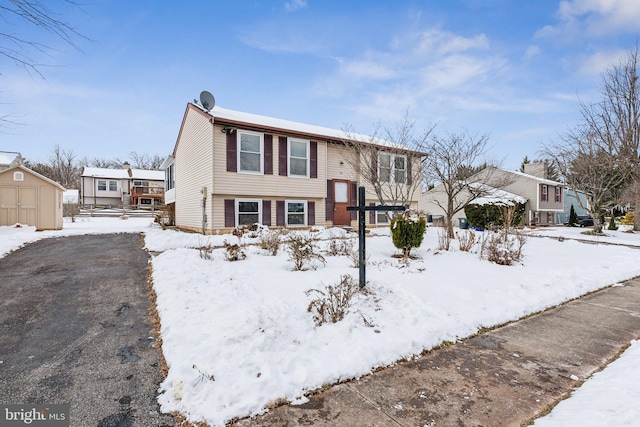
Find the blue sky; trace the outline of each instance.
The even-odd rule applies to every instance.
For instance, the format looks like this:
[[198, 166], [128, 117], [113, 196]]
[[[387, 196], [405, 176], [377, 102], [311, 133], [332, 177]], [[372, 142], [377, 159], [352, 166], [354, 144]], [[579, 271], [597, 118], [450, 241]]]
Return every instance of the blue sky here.
[[91, 41], [78, 40], [79, 51], [33, 28], [4, 24], [10, 31], [46, 43], [57, 50], [37, 57], [44, 79], [0, 57], [0, 116], [9, 114], [18, 125], [0, 127], [0, 151], [19, 151], [30, 160], [45, 160], [56, 144], [84, 158], [126, 158], [130, 152], [166, 155], [172, 152], [187, 102], [197, 98], [202, 90], [211, 91], [220, 107], [339, 129], [350, 126], [360, 133], [372, 133], [377, 122], [391, 128], [401, 121], [407, 109], [419, 132], [433, 123], [437, 134], [466, 131], [489, 134], [490, 158], [501, 160], [506, 168], [518, 168], [523, 156], [536, 157], [543, 143], [551, 142], [578, 122], [578, 96], [587, 102], [597, 100], [602, 73], [634, 47], [640, 32], [640, 0], [477, 0], [383, 1], [367, 0], [195, 1], [175, 2], [163, 1], [87, 0], [80, 9], [70, 9], [59, 1], [45, 2]]

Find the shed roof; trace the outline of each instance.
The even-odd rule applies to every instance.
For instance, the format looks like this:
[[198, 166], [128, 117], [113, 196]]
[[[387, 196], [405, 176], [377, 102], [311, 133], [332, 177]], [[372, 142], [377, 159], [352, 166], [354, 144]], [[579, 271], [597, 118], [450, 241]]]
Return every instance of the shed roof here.
[[65, 189], [61, 184], [46, 177], [22, 165], [18, 165], [2, 170], [0, 170], [0, 174], [9, 173], [18, 169], [23, 171], [47, 182], [55, 186], [64, 191]]

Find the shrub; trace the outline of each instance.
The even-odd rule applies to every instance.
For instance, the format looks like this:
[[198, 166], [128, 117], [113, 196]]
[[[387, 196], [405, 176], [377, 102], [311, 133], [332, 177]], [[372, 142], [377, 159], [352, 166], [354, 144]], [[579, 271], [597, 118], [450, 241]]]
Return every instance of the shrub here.
[[244, 251], [238, 244], [230, 244], [225, 241], [224, 246], [226, 250], [225, 255], [225, 259], [229, 261], [234, 261], [243, 260], [247, 257]]
[[449, 236], [448, 232], [445, 228], [441, 228], [438, 232], [438, 243], [437, 250], [443, 250], [448, 251], [450, 248], [450, 243], [451, 239]]
[[573, 227], [577, 227], [578, 225], [579, 220], [573, 204], [572, 204], [570, 209], [570, 213], [568, 223], [567, 225]]
[[[504, 218], [506, 210], [504, 209], [504, 205], [490, 204], [481, 205], [472, 203], [466, 206], [464, 209], [465, 214], [470, 224], [483, 229], [500, 228], [504, 226], [505, 218]], [[522, 220], [525, 210], [525, 204], [519, 203], [516, 205], [512, 215], [510, 226], [517, 226]]]
[[294, 271], [300, 271], [304, 270], [305, 265], [309, 264], [312, 268], [316, 269], [315, 261], [318, 261], [326, 265], [326, 261], [323, 256], [319, 253], [319, 249], [317, 245], [317, 239], [311, 236], [301, 233], [292, 233], [289, 237], [289, 241], [287, 242], [289, 255], [289, 260], [294, 262]]
[[469, 252], [475, 244], [475, 233], [472, 231], [464, 231], [466, 232], [455, 233], [458, 240], [459, 244], [460, 251]]
[[281, 238], [281, 231], [277, 230], [267, 231], [262, 234], [260, 240], [260, 247], [268, 252], [272, 256], [276, 256], [279, 249]]
[[621, 220], [621, 224], [626, 225], [634, 225], [634, 222], [635, 216], [633, 211], [628, 211], [625, 215], [625, 217]]
[[522, 251], [526, 241], [526, 237], [523, 233], [517, 232], [511, 236], [505, 236], [498, 233], [488, 232], [484, 236], [481, 242], [480, 257], [485, 258], [489, 261], [501, 265], [510, 265], [521, 260], [523, 255]]
[[335, 323], [343, 319], [348, 312], [351, 305], [352, 298], [359, 290], [358, 284], [354, 282], [353, 278], [349, 275], [343, 275], [336, 286], [326, 285], [324, 290], [312, 289], [305, 291], [306, 296], [314, 294], [315, 298], [311, 300], [306, 311], [313, 313], [313, 318], [317, 327], [329, 322]]
[[213, 248], [210, 242], [208, 240], [206, 244], [199, 239], [199, 245], [198, 249], [200, 258], [208, 260], [212, 260], [213, 258]]
[[353, 251], [353, 247], [354, 245], [353, 240], [337, 239], [333, 239], [329, 241], [329, 244], [326, 250], [326, 254], [330, 256], [349, 256]]
[[396, 216], [392, 219], [390, 224], [393, 244], [399, 249], [402, 250], [403, 257], [409, 257], [412, 248], [418, 248], [422, 243], [426, 229], [426, 221], [424, 217], [419, 215], [414, 215], [409, 211], [405, 211], [405, 214]]
[[610, 219], [610, 221], [607, 229], [610, 230], [617, 230], [618, 228], [615, 221], [615, 217], [612, 215]]

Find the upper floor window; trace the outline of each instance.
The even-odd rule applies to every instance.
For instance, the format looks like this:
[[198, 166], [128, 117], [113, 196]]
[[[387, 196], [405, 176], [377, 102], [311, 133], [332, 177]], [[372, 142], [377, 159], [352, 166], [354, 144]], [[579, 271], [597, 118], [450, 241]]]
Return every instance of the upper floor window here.
[[390, 183], [405, 184], [407, 181], [407, 160], [406, 156], [380, 152], [378, 156], [378, 175], [380, 183]]
[[144, 186], [148, 187], [149, 186], [149, 182], [147, 181], [134, 181], [134, 186]]
[[107, 181], [105, 180], [98, 180], [97, 185], [98, 190], [102, 191], [106, 191], [107, 187]]
[[111, 180], [109, 180], [109, 191], [117, 191], [117, 181]]
[[167, 191], [173, 189], [175, 184], [174, 181], [174, 164], [172, 164], [166, 169], [165, 170], [165, 190]]
[[239, 162], [238, 160], [239, 167], [238, 172], [263, 173], [263, 158], [264, 154], [263, 147], [263, 134], [254, 132], [244, 131], [238, 130], [239, 147], [238, 152]]
[[115, 180], [98, 180], [97, 183], [97, 189], [100, 191], [107, 191], [107, 187], [109, 191], [117, 191], [117, 181]]
[[541, 201], [548, 201], [548, 186], [546, 185], [542, 185], [541, 197]]
[[288, 163], [289, 176], [309, 177], [309, 148], [310, 142], [307, 140], [288, 138]]
[[561, 193], [562, 195], [562, 189], [559, 187], [555, 187], [555, 202], [556, 202], [560, 203], [562, 200]]

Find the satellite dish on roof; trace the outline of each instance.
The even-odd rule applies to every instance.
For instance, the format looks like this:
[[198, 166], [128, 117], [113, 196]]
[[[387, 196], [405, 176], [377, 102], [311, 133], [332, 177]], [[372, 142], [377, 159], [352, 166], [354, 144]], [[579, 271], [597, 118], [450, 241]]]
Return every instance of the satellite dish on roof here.
[[206, 91], [202, 91], [200, 95], [200, 101], [205, 110], [210, 111], [215, 105], [215, 100], [213, 96], [210, 92]]

